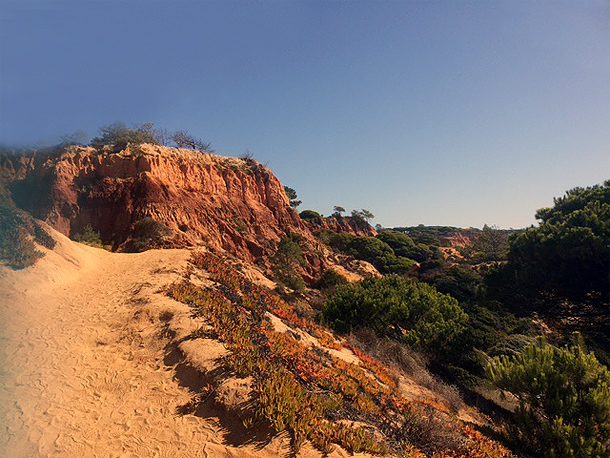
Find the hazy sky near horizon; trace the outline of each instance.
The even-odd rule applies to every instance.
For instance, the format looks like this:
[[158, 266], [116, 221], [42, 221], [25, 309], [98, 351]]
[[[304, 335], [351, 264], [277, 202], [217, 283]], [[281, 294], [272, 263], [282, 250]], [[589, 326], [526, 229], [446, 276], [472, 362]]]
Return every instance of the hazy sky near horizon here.
[[99, 127], [120, 120], [128, 124], [153, 122], [159, 129], [184, 130], [210, 143], [218, 154], [237, 157], [248, 151], [297, 192], [304, 208], [330, 215], [334, 205], [371, 211], [382, 226], [436, 225], [522, 227], [535, 223], [534, 212], [575, 186], [591, 186], [610, 178], [610, 2], [606, 0], [382, 1], [266, 1], [0, 0], [0, 143], [58, 142], [60, 136], [80, 129], [95, 137]]

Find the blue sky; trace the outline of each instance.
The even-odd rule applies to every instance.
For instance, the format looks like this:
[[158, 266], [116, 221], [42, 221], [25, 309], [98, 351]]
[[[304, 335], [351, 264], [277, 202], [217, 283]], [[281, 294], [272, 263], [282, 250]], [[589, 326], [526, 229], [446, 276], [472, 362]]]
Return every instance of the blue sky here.
[[607, 0], [419, 1], [112, 1], [0, 0], [0, 141], [6, 144], [58, 141], [59, 136], [81, 129], [95, 136], [99, 127], [120, 120], [129, 124], [152, 122], [161, 129], [184, 130], [208, 142], [221, 155], [240, 156], [247, 150], [297, 192], [304, 208], [330, 214], [334, 205], [371, 211], [382, 226], [435, 225], [521, 227], [533, 224], [536, 209], [550, 205], [570, 187], [598, 184], [610, 177], [610, 4]]

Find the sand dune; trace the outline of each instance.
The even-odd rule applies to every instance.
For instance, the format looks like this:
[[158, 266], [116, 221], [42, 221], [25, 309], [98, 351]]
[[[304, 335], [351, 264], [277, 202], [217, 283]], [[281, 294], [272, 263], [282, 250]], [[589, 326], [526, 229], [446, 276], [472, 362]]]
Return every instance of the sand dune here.
[[[137, 254], [116, 254], [75, 243], [53, 231], [59, 244], [35, 265], [22, 271], [0, 268], [0, 347], [2, 352], [0, 398], [2, 428], [0, 432], [0, 456], [14, 458], [43, 458], [250, 457], [285, 456], [290, 452], [286, 435], [280, 435], [258, 443], [240, 444], [239, 432], [226, 430], [231, 419], [178, 414], [179, 408], [190, 400], [192, 392], [176, 375], [177, 361], [167, 357], [170, 341], [169, 322], [188, 328], [190, 317], [187, 307], [165, 297], [158, 289], [177, 278], [186, 269], [189, 252], [185, 250], [155, 250]], [[300, 456], [320, 456], [311, 447], [306, 446]], [[344, 451], [337, 449], [333, 456], [349, 456]]]

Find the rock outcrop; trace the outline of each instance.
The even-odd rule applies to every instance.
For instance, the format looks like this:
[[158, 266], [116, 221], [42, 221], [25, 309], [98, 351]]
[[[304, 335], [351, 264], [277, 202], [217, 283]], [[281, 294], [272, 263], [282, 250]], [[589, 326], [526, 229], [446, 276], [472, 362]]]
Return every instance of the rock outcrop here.
[[446, 247], [461, 248], [465, 248], [471, 246], [475, 243], [479, 236], [479, 232], [471, 231], [461, 231], [457, 230], [448, 234], [438, 236], [441, 246]]
[[139, 145], [115, 153], [110, 147], [101, 150], [90, 147], [70, 147], [55, 157], [51, 156], [42, 164], [34, 164], [36, 158], [20, 157], [11, 160], [4, 158], [2, 177], [9, 182], [15, 203], [66, 235], [73, 236], [89, 224], [100, 233], [103, 242], [120, 251], [124, 249], [136, 222], [146, 217], [162, 222], [177, 234], [176, 239], [187, 245], [203, 243], [232, 252], [249, 253], [253, 258], [262, 254], [268, 241], [273, 240], [290, 231], [306, 231], [305, 225], [291, 208], [283, 186], [275, 176], [254, 161], [229, 158], [183, 149], [152, 145]]
[[[329, 265], [319, 253], [323, 251], [307, 225], [291, 207], [282, 183], [267, 169], [251, 159], [237, 159], [173, 147], [144, 144], [119, 150], [113, 147], [71, 146], [51, 153], [20, 156], [0, 156], [0, 179], [10, 191], [16, 204], [64, 234], [73, 237], [89, 225], [101, 235], [102, 242], [117, 251], [128, 251], [133, 244], [134, 229], [139, 221], [149, 218], [170, 228], [172, 237], [165, 237], [165, 246], [189, 246], [202, 245], [232, 254], [249, 263], [273, 253], [277, 242], [282, 236], [295, 231], [303, 235], [310, 250], [305, 250], [306, 279], [312, 280]], [[374, 230], [366, 222], [352, 222], [342, 224], [351, 232], [366, 233]], [[344, 230], [343, 226], [338, 225], [332, 230]]]

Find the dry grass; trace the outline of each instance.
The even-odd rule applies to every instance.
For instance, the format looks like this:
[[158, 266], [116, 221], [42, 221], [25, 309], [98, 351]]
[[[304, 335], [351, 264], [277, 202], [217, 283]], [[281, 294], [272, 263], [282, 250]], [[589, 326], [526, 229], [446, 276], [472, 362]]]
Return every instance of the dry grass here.
[[426, 362], [421, 355], [417, 354], [401, 343], [392, 340], [380, 338], [371, 330], [362, 329], [349, 336], [349, 342], [355, 346], [361, 348], [368, 353], [376, 357], [386, 365], [398, 369], [419, 385], [428, 389], [437, 395], [449, 409], [452, 413], [456, 413], [464, 406], [464, 402], [457, 388], [444, 382], [431, 374], [426, 367]]

